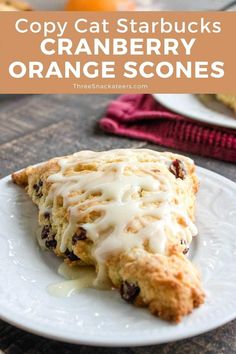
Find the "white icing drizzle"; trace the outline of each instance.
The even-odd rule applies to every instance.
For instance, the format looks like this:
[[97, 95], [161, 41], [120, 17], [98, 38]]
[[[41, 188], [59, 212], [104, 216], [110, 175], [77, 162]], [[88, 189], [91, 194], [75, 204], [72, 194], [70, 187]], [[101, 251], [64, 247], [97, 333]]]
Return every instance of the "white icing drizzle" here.
[[79, 267], [69, 267], [67, 264], [63, 263], [59, 266], [58, 273], [62, 276], [67, 279], [66, 280], [53, 284], [49, 285], [47, 289], [50, 295], [58, 297], [68, 297], [84, 289], [93, 287], [93, 283], [96, 276], [95, 271], [93, 267], [87, 267], [83, 266]]
[[[66, 251], [69, 240], [79, 227], [83, 227], [87, 232], [87, 237], [94, 241], [93, 255], [99, 267], [98, 277], [102, 277], [104, 262], [111, 253], [130, 250], [134, 248], [142, 249], [148, 245], [150, 252], [165, 254], [168, 238], [179, 235], [189, 244], [193, 236], [197, 234], [197, 230], [183, 206], [182, 196], [176, 193], [176, 182], [183, 192], [184, 188], [182, 179], [177, 179], [169, 170], [170, 163], [179, 156], [145, 149], [136, 150], [132, 149], [126, 149], [101, 152], [83, 151], [58, 160], [60, 171], [48, 177], [48, 181], [52, 183], [46, 202], [46, 206], [56, 202], [58, 196], [63, 196], [63, 205], [68, 208], [69, 216], [69, 223], [62, 236], [60, 247], [61, 253]], [[84, 222], [85, 218], [93, 213], [98, 213], [97, 219], [90, 222]], [[185, 220], [186, 227], [178, 223], [178, 216]], [[183, 162], [192, 163], [190, 159], [181, 156], [180, 158]], [[77, 168], [79, 164], [85, 165], [84, 170], [78, 172]], [[89, 166], [93, 166], [93, 170], [89, 170]]]

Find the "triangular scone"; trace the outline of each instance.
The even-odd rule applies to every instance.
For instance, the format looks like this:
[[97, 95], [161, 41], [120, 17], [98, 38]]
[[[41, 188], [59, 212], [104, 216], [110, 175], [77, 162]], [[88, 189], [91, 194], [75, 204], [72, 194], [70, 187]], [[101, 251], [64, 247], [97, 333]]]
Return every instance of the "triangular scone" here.
[[198, 273], [186, 256], [192, 237], [198, 233], [194, 223], [194, 211], [195, 197], [198, 187], [198, 182], [193, 161], [183, 156], [169, 153], [162, 153], [145, 149], [121, 149], [102, 152], [82, 151], [73, 155], [53, 159], [34, 167], [29, 167], [12, 175], [13, 182], [24, 186], [32, 199], [39, 208], [39, 222], [42, 227], [42, 238], [45, 242], [46, 247], [65, 259], [70, 265], [79, 264], [95, 265], [97, 273], [96, 285], [101, 286], [108, 278], [120, 291], [121, 295], [126, 301], [148, 307], [155, 314], [162, 318], [177, 322], [185, 315], [191, 312], [194, 307], [198, 307], [205, 300]]
[[33, 9], [24, 1], [18, 0], [17, 0], [0, 0], [0, 11], [29, 11]]
[[216, 101], [216, 100], [220, 102], [234, 111], [235, 115], [236, 113], [236, 93], [232, 94], [199, 94], [197, 95], [204, 105], [205, 105], [209, 108], [212, 109], [213, 105]]

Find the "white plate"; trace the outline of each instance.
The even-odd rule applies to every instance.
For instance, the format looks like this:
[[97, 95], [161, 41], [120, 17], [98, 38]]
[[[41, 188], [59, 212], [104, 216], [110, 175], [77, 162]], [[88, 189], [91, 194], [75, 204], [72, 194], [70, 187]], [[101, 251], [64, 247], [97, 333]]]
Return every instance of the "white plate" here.
[[210, 99], [206, 106], [196, 95], [190, 94], [154, 94], [154, 96], [162, 105], [171, 110], [175, 112], [196, 120], [210, 124], [215, 125], [236, 129], [236, 117], [232, 110], [228, 108], [221, 103], [216, 101], [214, 98]]
[[0, 181], [0, 318], [18, 327], [43, 336], [74, 343], [94, 345], [113, 346], [133, 346], [155, 344], [172, 341], [196, 335], [208, 331], [229, 321], [236, 317], [236, 239], [235, 235], [236, 227], [236, 184], [212, 172], [199, 168], [198, 172], [201, 183], [197, 206], [197, 223], [199, 230], [199, 235], [192, 244], [190, 256], [202, 273], [203, 285], [207, 294], [206, 303], [187, 317], [178, 325], [170, 324], [153, 316], [145, 309], [138, 309], [125, 303], [116, 292], [87, 289], [68, 298], [58, 298], [50, 296], [46, 289], [49, 284], [56, 283], [62, 279], [57, 273], [57, 268], [60, 262], [53, 254], [42, 252], [37, 245], [34, 235], [37, 224], [37, 210], [21, 188], [12, 184], [9, 176]]

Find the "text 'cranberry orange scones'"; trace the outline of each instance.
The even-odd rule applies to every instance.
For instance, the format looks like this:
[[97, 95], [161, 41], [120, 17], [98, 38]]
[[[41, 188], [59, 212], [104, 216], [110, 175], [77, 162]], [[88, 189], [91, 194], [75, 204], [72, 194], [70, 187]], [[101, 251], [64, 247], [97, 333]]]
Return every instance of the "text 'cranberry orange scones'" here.
[[194, 211], [195, 197], [198, 187], [198, 182], [193, 161], [183, 156], [169, 153], [162, 153], [150, 150], [121, 149], [102, 152], [82, 151], [66, 157], [56, 158], [35, 167], [29, 167], [12, 175], [13, 182], [24, 186], [35, 204], [39, 206], [39, 222], [42, 227], [42, 238], [47, 248], [53, 251], [56, 255], [64, 257], [65, 261], [72, 266], [82, 264], [95, 266], [97, 275], [95, 285], [102, 288], [108, 281], [118, 288], [123, 299], [134, 304], [148, 307], [152, 313], [164, 319], [176, 322], [204, 302], [204, 294], [197, 271], [185, 255], [188, 251], [193, 236], [198, 233], [194, 222]]
[[29, 11], [33, 9], [24, 1], [18, 0], [17, 0], [0, 0], [0, 11]]

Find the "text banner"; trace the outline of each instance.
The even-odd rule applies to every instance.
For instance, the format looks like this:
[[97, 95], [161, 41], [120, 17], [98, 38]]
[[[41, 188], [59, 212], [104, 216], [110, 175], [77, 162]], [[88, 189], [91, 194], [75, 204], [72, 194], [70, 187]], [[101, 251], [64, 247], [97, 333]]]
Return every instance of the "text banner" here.
[[218, 92], [231, 93], [236, 92], [236, 52], [234, 44], [234, 39], [236, 32], [236, 13], [216, 12], [113, 12], [109, 13], [79, 12], [18, 12], [14, 13], [0, 12], [0, 93], [155, 93], [214, 93]]

